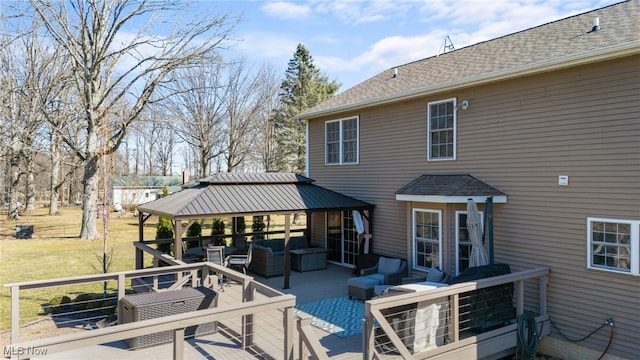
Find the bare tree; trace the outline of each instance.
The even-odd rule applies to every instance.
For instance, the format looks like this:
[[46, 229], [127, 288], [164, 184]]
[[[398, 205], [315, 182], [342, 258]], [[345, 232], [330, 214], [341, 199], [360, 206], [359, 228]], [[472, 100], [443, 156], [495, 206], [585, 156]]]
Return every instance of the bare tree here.
[[[67, 1], [29, 0], [51, 37], [64, 48], [72, 64], [75, 86], [84, 112], [81, 120], [85, 134], [82, 147], [74, 147], [74, 151], [84, 161], [83, 192], [83, 212], [80, 238], [99, 239], [96, 222], [100, 157], [116, 151], [125, 137], [127, 130], [138, 118], [147, 105], [160, 99], [154, 97], [158, 89], [170, 81], [174, 70], [208, 62], [216, 50], [226, 42], [232, 28], [228, 15], [210, 16], [200, 13], [201, 19], [191, 19], [184, 25], [180, 18], [175, 15], [186, 7], [183, 2], [168, 0], [149, 1], [107, 0], [73, 0]], [[163, 14], [171, 17], [171, 24], [177, 24], [169, 35], [152, 33], [154, 25], [163, 24], [160, 18]], [[99, 147], [98, 134], [108, 134], [104, 150]], [[125, 109], [114, 110], [126, 98], [132, 100]], [[139, 29], [136, 34], [129, 36], [127, 29]]]
[[194, 151], [198, 165], [198, 176], [204, 177], [210, 174], [212, 160], [223, 154], [223, 145], [222, 140], [225, 133], [224, 122], [226, 115], [226, 100], [228, 88], [224, 83], [222, 71], [223, 65], [222, 60], [218, 59], [210, 65], [186, 69], [180, 72], [180, 77], [174, 84], [175, 88], [171, 91], [176, 94], [165, 101], [167, 111], [173, 120], [173, 128], [182, 141]]
[[18, 197], [20, 192], [19, 187], [24, 184], [24, 199], [27, 211], [33, 211], [35, 207], [35, 175], [38, 156], [43, 150], [43, 132], [45, 121], [42, 115], [39, 99], [44, 86], [48, 86], [47, 74], [50, 68], [49, 58], [50, 52], [40, 44], [37, 32], [32, 29], [23, 33], [19, 32], [20, 27], [16, 27], [12, 41], [6, 41], [0, 52], [2, 86], [2, 103], [7, 104], [0, 109], [0, 115], [4, 120], [4, 129], [8, 139], [5, 152], [8, 158], [10, 180], [8, 190], [10, 195], [9, 218], [18, 219]]
[[259, 72], [259, 80], [260, 86], [258, 95], [260, 107], [255, 115], [255, 119], [253, 123], [254, 142], [255, 143], [253, 157], [258, 165], [259, 169], [263, 171], [273, 171], [272, 162], [272, 155], [277, 144], [273, 136], [273, 130], [270, 118], [274, 110], [278, 105], [281, 80], [278, 76], [274, 67], [270, 65], [264, 65]]
[[232, 172], [248, 158], [253, 148], [254, 141], [253, 125], [260, 108], [259, 89], [260, 91], [260, 77], [252, 74], [249, 68], [247, 68], [245, 59], [242, 59], [228, 66], [226, 73], [227, 85], [227, 95], [225, 99], [226, 105], [226, 147], [225, 152], [227, 161], [226, 164], [227, 171]]

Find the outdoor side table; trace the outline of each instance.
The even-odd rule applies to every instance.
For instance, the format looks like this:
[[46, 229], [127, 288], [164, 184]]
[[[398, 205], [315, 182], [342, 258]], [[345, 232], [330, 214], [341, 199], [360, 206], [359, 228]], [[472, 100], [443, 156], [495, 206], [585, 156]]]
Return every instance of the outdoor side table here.
[[302, 249], [290, 250], [291, 260], [291, 266], [293, 270], [300, 272], [327, 269], [327, 250], [322, 248], [306, 248]]

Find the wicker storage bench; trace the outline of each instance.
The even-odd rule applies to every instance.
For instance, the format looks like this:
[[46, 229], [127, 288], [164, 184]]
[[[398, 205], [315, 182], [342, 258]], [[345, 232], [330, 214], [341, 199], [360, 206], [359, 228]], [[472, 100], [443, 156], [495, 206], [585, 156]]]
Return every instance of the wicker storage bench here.
[[[199, 286], [198, 288], [186, 288], [178, 290], [125, 295], [119, 302], [120, 324], [156, 318], [215, 307], [217, 303], [216, 291]], [[173, 331], [163, 331], [130, 338], [125, 341], [130, 348], [139, 348], [173, 341]], [[185, 328], [185, 338], [216, 332], [216, 323], [208, 323]]]

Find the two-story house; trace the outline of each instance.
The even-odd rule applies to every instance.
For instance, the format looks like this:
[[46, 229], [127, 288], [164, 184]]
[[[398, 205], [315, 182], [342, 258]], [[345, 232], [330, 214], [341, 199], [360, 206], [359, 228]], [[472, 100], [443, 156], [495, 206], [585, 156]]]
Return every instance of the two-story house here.
[[[555, 331], [540, 344], [545, 352], [567, 358], [595, 358], [606, 349], [611, 334], [605, 327], [575, 346], [564, 338], [581, 338], [614, 316], [614, 337], [606, 353], [635, 360], [640, 352], [640, 173], [640, 0], [630, 0], [443, 54], [388, 69], [298, 116], [308, 124], [308, 175], [320, 185], [376, 205], [372, 222], [372, 252], [407, 259], [413, 274], [420, 274], [433, 265], [455, 275], [468, 265], [469, 243], [465, 235], [466, 199], [475, 198], [486, 218], [485, 198], [493, 198], [493, 254], [496, 262], [509, 264], [513, 271], [543, 265], [551, 268], [547, 303]], [[313, 217], [314, 231], [326, 238], [350, 233], [333, 230], [352, 221], [350, 211]], [[353, 257], [335, 256], [331, 261], [353, 266]], [[325, 245], [347, 251], [347, 239]]]

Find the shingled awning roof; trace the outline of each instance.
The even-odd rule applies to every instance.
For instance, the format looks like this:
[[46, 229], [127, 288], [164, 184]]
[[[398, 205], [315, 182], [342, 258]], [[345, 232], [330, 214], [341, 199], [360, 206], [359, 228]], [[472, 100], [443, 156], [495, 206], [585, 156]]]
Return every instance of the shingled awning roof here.
[[[563, 19], [498, 38], [462, 48], [450, 52], [391, 68], [323, 102], [299, 115], [300, 119], [307, 119], [425, 96], [431, 94], [554, 70], [560, 68], [631, 55], [640, 52], [639, 21], [640, 1], [627, 1]], [[592, 32], [593, 21], [598, 16], [601, 28]]]
[[293, 173], [220, 173], [200, 180], [198, 185], [185, 189], [161, 199], [139, 205], [137, 209], [141, 212], [173, 218], [203, 218], [217, 216], [237, 216], [314, 211], [343, 210], [352, 209], [358, 210], [371, 209], [373, 205], [313, 184], [313, 180]]
[[485, 202], [487, 197], [493, 197], [493, 203], [507, 203], [507, 198], [506, 194], [490, 185], [468, 174], [460, 175], [422, 175], [409, 183], [396, 192], [396, 200], [439, 203], [466, 203], [470, 197], [477, 202]]

